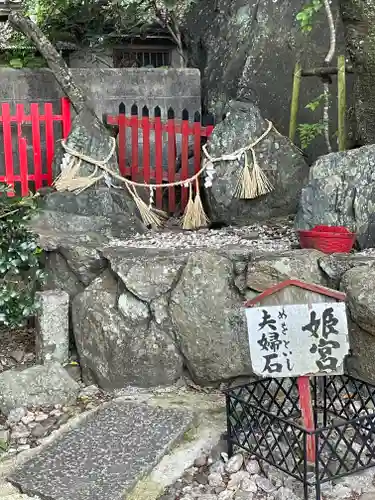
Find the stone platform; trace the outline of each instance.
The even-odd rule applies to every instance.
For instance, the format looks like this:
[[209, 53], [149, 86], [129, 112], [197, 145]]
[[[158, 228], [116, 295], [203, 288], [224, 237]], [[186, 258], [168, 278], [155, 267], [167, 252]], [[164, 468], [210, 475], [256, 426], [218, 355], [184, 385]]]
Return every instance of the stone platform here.
[[71, 498], [78, 500], [118, 500], [125, 498], [128, 492], [132, 490], [137, 481], [151, 470], [192, 425], [193, 415], [185, 410], [165, 409], [144, 404], [124, 402], [113, 402], [104, 408], [93, 413], [79, 426], [69, 431], [47, 447], [37, 457], [32, 458], [11, 474], [9, 481], [24, 493], [51, 500], [64, 500]]

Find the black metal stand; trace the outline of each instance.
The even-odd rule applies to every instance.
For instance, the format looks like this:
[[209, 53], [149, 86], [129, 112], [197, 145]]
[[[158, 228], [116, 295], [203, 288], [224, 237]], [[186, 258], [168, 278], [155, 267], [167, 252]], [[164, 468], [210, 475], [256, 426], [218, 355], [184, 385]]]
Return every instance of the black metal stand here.
[[[305, 500], [308, 499], [309, 490], [315, 489], [316, 499], [320, 500], [321, 484], [375, 466], [375, 386], [345, 375], [339, 376], [312, 378], [310, 383], [313, 396], [315, 430], [309, 431], [301, 425], [297, 382], [297, 378], [279, 379], [261, 379], [251, 384], [232, 388], [226, 391], [228, 455], [232, 455], [235, 448], [239, 448], [264, 461], [303, 483]], [[315, 436], [315, 464], [307, 463], [307, 436]]]

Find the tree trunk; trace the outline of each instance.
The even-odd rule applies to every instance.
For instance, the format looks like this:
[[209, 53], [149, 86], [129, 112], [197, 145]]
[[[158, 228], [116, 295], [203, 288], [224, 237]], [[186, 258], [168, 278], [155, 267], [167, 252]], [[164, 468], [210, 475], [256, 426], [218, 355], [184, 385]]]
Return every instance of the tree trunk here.
[[375, 143], [375, 0], [340, 0], [340, 5], [341, 13], [345, 28], [347, 49], [352, 62], [355, 76], [355, 109], [356, 135], [356, 141], [359, 145]]
[[90, 107], [87, 97], [75, 83], [71, 72], [69, 68], [62, 57], [36, 24], [21, 13], [16, 11], [12, 11], [9, 15], [9, 22], [15, 29], [23, 34], [32, 41], [49, 66], [62, 89], [69, 98], [77, 114], [84, 110], [85, 108]]

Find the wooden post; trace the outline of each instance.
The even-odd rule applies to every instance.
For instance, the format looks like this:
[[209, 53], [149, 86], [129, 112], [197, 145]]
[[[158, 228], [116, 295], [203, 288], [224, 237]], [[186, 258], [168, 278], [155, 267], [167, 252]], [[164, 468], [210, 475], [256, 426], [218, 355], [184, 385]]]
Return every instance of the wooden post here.
[[[308, 431], [313, 431], [315, 427], [314, 422], [314, 417], [311, 399], [310, 385], [310, 381], [308, 376], [300, 376], [297, 380], [299, 396], [299, 401], [301, 413], [303, 421], [303, 427]], [[315, 435], [307, 435], [307, 463], [315, 463]]]
[[301, 65], [297, 62], [295, 66], [293, 80], [293, 86], [291, 104], [290, 114], [289, 137], [292, 142], [294, 142], [297, 125], [297, 118], [298, 112], [299, 98], [301, 79]]
[[346, 129], [345, 125], [346, 111], [346, 75], [345, 60], [345, 56], [338, 56], [338, 78], [337, 82], [338, 88], [338, 147], [339, 151], [346, 151]]

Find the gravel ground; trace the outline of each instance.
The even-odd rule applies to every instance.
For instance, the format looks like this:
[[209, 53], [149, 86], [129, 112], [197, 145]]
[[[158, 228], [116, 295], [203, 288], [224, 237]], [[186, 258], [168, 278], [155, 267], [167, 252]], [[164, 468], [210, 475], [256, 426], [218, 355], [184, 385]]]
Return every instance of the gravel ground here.
[[86, 411], [92, 410], [104, 402], [109, 400], [115, 397], [115, 395], [104, 392], [95, 386], [85, 387], [82, 383], [82, 389], [75, 404], [65, 407], [60, 405], [36, 407], [25, 407], [17, 408], [11, 411], [7, 418], [0, 413], [0, 458], [2, 459], [28, 449], [36, 447], [42, 443], [44, 438], [48, 436], [55, 430], [67, 423], [69, 419], [78, 415]]
[[115, 240], [111, 241], [111, 245], [125, 247], [150, 248], [221, 248], [231, 246], [244, 246], [253, 248], [255, 250], [266, 252], [279, 251], [283, 251], [299, 247], [296, 233], [293, 226], [293, 220], [290, 218], [275, 220], [262, 224], [256, 224], [243, 227], [230, 226], [219, 229], [203, 229], [195, 231], [187, 231], [183, 230], [175, 223], [170, 223], [170, 226], [161, 230], [151, 232], [144, 235], [140, 235], [128, 240]]
[[8, 328], [0, 326], [0, 373], [11, 368], [16, 368], [23, 369], [35, 364], [35, 332], [33, 328], [28, 328], [28, 327], [9, 330]]
[[[161, 496], [158, 500], [299, 500], [303, 500], [303, 488], [301, 483], [266, 464], [261, 467], [256, 459], [245, 454], [239, 453], [228, 459], [225, 453], [221, 453], [221, 457], [203, 455], [196, 460], [193, 466], [186, 470], [182, 477]], [[335, 484], [329, 483], [322, 485], [322, 500], [374, 500], [375, 496], [374, 469], [342, 479]], [[310, 498], [315, 500], [315, 491], [310, 490]]]

